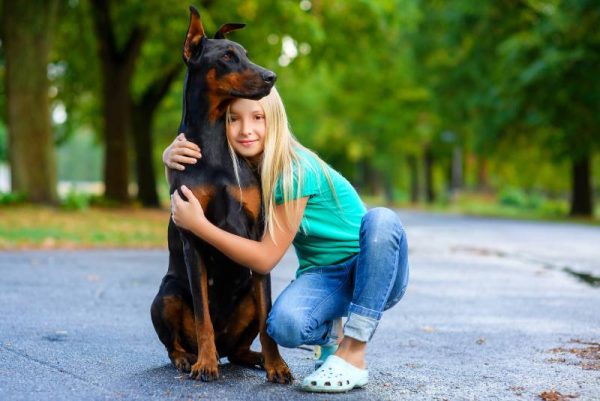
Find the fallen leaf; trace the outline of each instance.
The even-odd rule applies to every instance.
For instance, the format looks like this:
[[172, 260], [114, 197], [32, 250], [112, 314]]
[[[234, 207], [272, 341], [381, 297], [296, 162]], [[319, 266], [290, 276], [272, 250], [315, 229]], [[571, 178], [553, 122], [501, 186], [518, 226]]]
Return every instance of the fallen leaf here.
[[579, 397], [579, 395], [570, 395], [566, 394], [564, 395], [557, 391], [553, 390], [549, 391], [545, 391], [540, 394], [539, 395], [540, 398], [545, 401], [565, 401], [569, 399], [574, 399]]

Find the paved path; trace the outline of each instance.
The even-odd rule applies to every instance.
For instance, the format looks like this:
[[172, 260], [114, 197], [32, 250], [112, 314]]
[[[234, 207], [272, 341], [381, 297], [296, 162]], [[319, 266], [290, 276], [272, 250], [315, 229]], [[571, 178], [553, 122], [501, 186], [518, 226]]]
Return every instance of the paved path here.
[[[405, 298], [385, 315], [370, 346], [368, 357], [371, 378], [368, 388], [337, 396], [304, 394], [297, 387], [265, 383], [264, 372], [223, 364], [223, 379], [210, 384], [188, 380], [169, 365], [165, 351], [155, 335], [149, 317], [149, 306], [166, 268], [167, 251], [144, 250], [0, 252], [0, 400], [297, 400], [533, 400], [544, 391], [556, 390], [566, 395], [578, 395], [577, 400], [600, 400], [600, 360], [580, 356], [599, 357], [597, 345], [600, 341], [600, 288], [590, 285], [600, 274], [600, 228], [569, 224], [537, 223], [449, 216], [400, 211], [410, 240], [411, 281]], [[311, 351], [302, 348], [281, 351], [298, 379], [312, 371]], [[296, 260], [289, 252], [273, 275], [274, 293], [278, 294], [293, 276]]]

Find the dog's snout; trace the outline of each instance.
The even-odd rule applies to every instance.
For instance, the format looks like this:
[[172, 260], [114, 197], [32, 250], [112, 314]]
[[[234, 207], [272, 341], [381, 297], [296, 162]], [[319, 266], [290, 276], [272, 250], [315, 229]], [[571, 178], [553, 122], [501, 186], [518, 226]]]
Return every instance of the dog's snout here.
[[274, 72], [270, 71], [266, 71], [262, 73], [262, 77], [265, 82], [269, 84], [274, 84], [277, 78], [276, 74]]

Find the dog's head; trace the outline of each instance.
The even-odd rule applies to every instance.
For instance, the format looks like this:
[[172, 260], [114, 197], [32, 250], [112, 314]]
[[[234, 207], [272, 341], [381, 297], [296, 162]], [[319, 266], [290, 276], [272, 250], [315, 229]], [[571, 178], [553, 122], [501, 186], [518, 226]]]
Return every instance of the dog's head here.
[[225, 34], [233, 30], [244, 28], [245, 24], [225, 24], [216, 33], [214, 39], [207, 39], [199, 13], [194, 7], [190, 6], [190, 23], [183, 48], [183, 58], [188, 68], [188, 74], [193, 75], [197, 74], [206, 77], [206, 86], [209, 92], [209, 96], [221, 103], [236, 98], [245, 98], [257, 100], [268, 95], [276, 80], [275, 73], [251, 62], [248, 58], [246, 50], [238, 43], [225, 39]]

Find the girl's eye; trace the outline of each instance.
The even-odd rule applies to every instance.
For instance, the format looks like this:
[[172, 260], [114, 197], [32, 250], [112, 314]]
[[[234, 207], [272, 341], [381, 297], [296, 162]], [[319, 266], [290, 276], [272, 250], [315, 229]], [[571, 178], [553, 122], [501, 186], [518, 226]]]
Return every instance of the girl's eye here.
[[264, 119], [264, 116], [262, 115], [258, 115], [254, 117], [256, 118], [254, 119], [260, 120]]
[[238, 118], [236, 117], [230, 117], [230, 122], [232, 122], [232, 123], [238, 120]]

